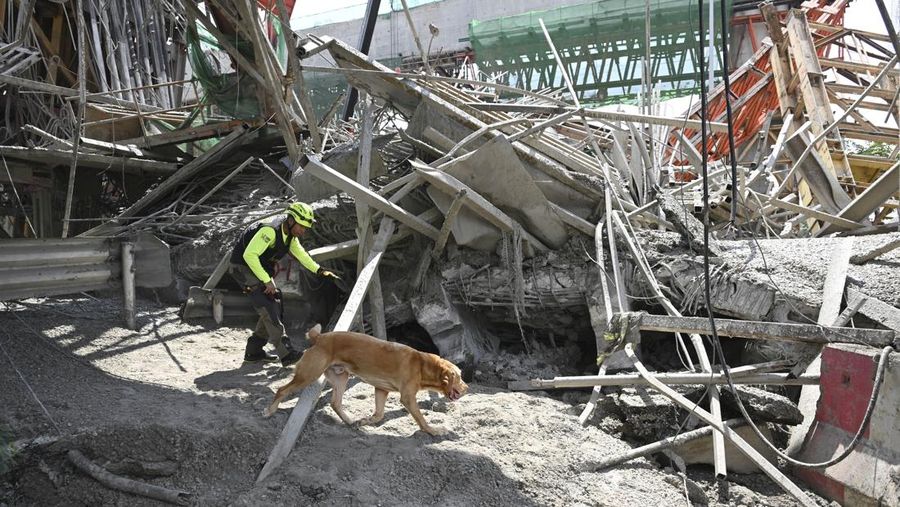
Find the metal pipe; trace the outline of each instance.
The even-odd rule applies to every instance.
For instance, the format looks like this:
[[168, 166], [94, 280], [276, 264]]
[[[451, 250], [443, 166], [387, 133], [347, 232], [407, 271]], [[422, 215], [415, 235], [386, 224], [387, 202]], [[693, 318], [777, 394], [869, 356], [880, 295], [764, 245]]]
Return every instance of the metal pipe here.
[[[534, 379], [530, 381], [530, 386], [537, 389], [556, 388], [581, 388], [597, 386], [621, 386], [650, 385], [644, 378], [637, 374], [626, 374], [624, 375], [606, 375], [559, 377], [552, 379]], [[734, 384], [782, 385], [819, 385], [819, 376], [809, 376], [793, 377], [788, 373], [758, 373], [749, 375], [733, 376]], [[659, 380], [668, 385], [720, 385], [729, 383], [723, 373], [661, 373], [654, 376]]]
[[129, 242], [125, 242], [121, 244], [122, 258], [122, 275], [124, 294], [124, 313], [127, 329], [135, 329], [135, 279], [133, 262], [134, 260], [134, 244]]

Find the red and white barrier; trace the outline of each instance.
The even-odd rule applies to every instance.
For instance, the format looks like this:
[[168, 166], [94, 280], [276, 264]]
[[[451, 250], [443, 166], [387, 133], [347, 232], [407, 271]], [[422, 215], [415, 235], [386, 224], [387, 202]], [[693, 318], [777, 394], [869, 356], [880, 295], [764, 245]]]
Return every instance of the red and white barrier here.
[[[870, 424], [858, 446], [845, 460], [825, 469], [796, 468], [793, 473], [819, 493], [844, 505], [875, 505], [900, 506], [900, 353], [890, 353], [884, 379]], [[843, 452], [856, 433], [864, 416], [872, 392], [880, 349], [846, 344], [834, 344], [823, 349], [821, 359], [821, 392], [815, 417], [802, 450], [794, 457], [805, 462], [824, 462]]]

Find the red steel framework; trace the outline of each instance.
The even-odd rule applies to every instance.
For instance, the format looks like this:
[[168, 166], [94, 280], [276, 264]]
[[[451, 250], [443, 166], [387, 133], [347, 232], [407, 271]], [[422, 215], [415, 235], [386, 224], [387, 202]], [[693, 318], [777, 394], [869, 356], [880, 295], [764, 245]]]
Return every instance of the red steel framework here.
[[[749, 60], [730, 74], [731, 101], [736, 151], [756, 137], [770, 112], [780, 109], [770, 61], [771, 43], [760, 45]], [[805, 3], [803, 9], [811, 21], [836, 27], [843, 26], [846, 7], [850, 0], [812, 0]], [[699, 130], [683, 129], [684, 134], [699, 150], [707, 150], [710, 162], [728, 155], [728, 140], [727, 133], [708, 134], [706, 147], [702, 146]], [[707, 117], [714, 122], [724, 122], [726, 118], [726, 108], [724, 84], [720, 84], [709, 94]], [[821, 30], [812, 30], [818, 56], [824, 57], [831, 42], [818, 43], [830, 34]], [[689, 118], [700, 120], [700, 107], [699, 101], [689, 110]], [[670, 135], [668, 145], [676, 150], [678, 142], [674, 135]], [[747, 17], [748, 29], [752, 35], [752, 17]], [[686, 158], [679, 163], [688, 164]], [[807, 7], [815, 2], [816, 7]], [[780, 15], [786, 16], [787, 10]]]

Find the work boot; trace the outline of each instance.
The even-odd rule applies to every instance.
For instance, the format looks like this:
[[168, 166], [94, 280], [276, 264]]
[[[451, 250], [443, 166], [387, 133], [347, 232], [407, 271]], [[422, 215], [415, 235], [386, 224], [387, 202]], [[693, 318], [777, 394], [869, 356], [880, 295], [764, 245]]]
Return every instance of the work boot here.
[[302, 352], [297, 351], [293, 346], [289, 337], [284, 335], [282, 338], [282, 344], [286, 352], [281, 358], [281, 363], [283, 367], [287, 367], [297, 362], [302, 356]]
[[270, 362], [277, 361], [278, 357], [264, 351], [263, 348], [268, 341], [264, 338], [258, 337], [252, 334], [248, 339], [247, 344], [245, 349], [244, 362], [252, 363], [259, 362]]
[[287, 354], [281, 357], [281, 363], [283, 367], [288, 367], [292, 365], [298, 361], [302, 357], [303, 353], [295, 350], [292, 350]]

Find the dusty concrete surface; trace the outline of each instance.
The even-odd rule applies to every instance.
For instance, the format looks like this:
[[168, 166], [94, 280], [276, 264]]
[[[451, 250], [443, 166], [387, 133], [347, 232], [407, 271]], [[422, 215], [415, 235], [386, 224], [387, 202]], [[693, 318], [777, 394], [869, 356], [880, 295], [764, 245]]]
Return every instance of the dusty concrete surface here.
[[[586, 471], [584, 463], [629, 449], [629, 445], [595, 426], [579, 427], [576, 417], [589, 392], [559, 394], [506, 392], [496, 387], [503, 375], [493, 364], [514, 365], [518, 377], [533, 367], [538, 375], [553, 373], [555, 358], [492, 357], [492, 363], [479, 365], [469, 395], [454, 403], [420, 393], [419, 403], [429, 421], [452, 428], [450, 436], [436, 439], [421, 433], [393, 394], [388, 400], [386, 422], [360, 431], [343, 425], [323, 398], [288, 460], [270, 479], [257, 486], [254, 481], [295, 402], [285, 403], [275, 417], [263, 420], [259, 412], [291, 372], [276, 366], [243, 366], [240, 361], [247, 330], [228, 328], [211, 329], [181, 323], [175, 308], [139, 299], [138, 331], [120, 328], [119, 299], [76, 298], [27, 301], [40, 307], [9, 303], [0, 314], [0, 363], [0, 426], [19, 449], [8, 472], [0, 477], [0, 505], [158, 505], [155, 501], [110, 490], [74, 469], [64, 458], [66, 449], [77, 449], [108, 470], [157, 485], [190, 491], [192, 505], [677, 505], [685, 503], [679, 477], [648, 460], [639, 460], [606, 472]], [[763, 476], [735, 476], [734, 480], [748, 486], [731, 499], [721, 498], [703, 466], [688, 472], [707, 491], [711, 505], [794, 505], [792, 500]], [[354, 419], [368, 415], [374, 406], [372, 388], [357, 382], [345, 396], [345, 409]], [[28, 389], [39, 398], [50, 417], [44, 413]]]
[[[743, 266], [746, 272], [751, 272], [790, 295], [817, 307], [821, 304], [823, 286], [834, 246], [841, 241], [846, 241], [850, 238], [787, 239], [726, 241], [719, 242], [725, 261], [735, 266]], [[892, 250], [862, 265], [851, 264], [848, 271], [848, 284], [866, 294], [880, 299], [893, 306], [900, 306], [900, 250]], [[862, 254], [900, 237], [899, 233], [853, 237], [853, 255]]]

